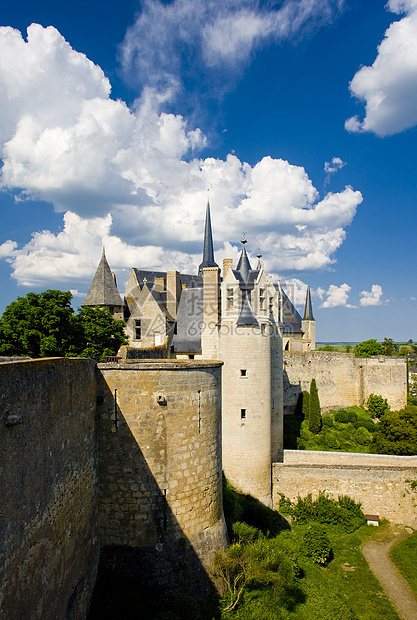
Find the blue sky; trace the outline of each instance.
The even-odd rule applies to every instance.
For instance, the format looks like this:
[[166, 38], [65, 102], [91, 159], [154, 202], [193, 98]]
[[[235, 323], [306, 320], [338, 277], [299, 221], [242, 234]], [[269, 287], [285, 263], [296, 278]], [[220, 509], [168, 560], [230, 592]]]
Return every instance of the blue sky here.
[[2, 158], [0, 196], [1, 229], [0, 244], [1, 310], [19, 295], [48, 288], [72, 289], [75, 308], [84, 299], [104, 246], [122, 293], [131, 267], [195, 272], [200, 261], [206, 196], [209, 187], [216, 258], [237, 257], [242, 230], [246, 232], [252, 258], [261, 250], [266, 272], [279, 276], [298, 306], [303, 301], [306, 283], [311, 285], [318, 341], [357, 341], [369, 338], [416, 339], [417, 290], [414, 252], [416, 233], [417, 0], [335, 0], [224, 0], [124, 1], [121, 7], [110, 1], [60, 3], [44, 0], [38, 3], [24, 1], [0, 8], [0, 145]]

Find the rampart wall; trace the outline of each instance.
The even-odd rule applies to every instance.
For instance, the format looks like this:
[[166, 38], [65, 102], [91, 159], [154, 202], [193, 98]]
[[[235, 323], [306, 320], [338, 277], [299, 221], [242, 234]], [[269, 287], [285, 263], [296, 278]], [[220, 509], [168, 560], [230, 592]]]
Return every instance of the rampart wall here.
[[322, 410], [363, 404], [372, 393], [381, 395], [388, 400], [392, 410], [396, 410], [405, 406], [407, 401], [407, 369], [406, 358], [388, 357], [382, 356], [367, 358], [356, 358], [353, 353], [344, 353], [319, 351], [303, 353], [284, 351], [284, 413], [290, 413], [294, 411], [298, 396], [301, 391], [310, 389], [310, 382], [314, 378], [317, 384]]
[[293, 501], [299, 496], [304, 497], [310, 492], [315, 498], [321, 490], [336, 498], [340, 495], [348, 495], [361, 503], [365, 514], [376, 514], [393, 522], [417, 528], [417, 489], [413, 489], [411, 483], [417, 480], [417, 456], [406, 457], [381, 455], [327, 452], [284, 450], [284, 463], [273, 463], [273, 496], [274, 508], [278, 509], [280, 492]]
[[1, 499], [0, 540], [0, 617], [6, 620], [78, 620], [84, 617], [94, 584], [99, 558], [97, 485], [96, 464], [97, 460], [95, 418], [96, 387], [95, 364], [91, 359], [45, 359], [0, 364], [0, 495]]
[[221, 362], [162, 360], [139, 362], [131, 360], [121, 364], [100, 364], [98, 376], [98, 421], [100, 500], [100, 531], [104, 557], [118, 570], [135, 570], [134, 566], [146, 566], [146, 572], [139, 576], [150, 584], [183, 587], [197, 596], [204, 596], [210, 586], [209, 574], [214, 553], [226, 546], [226, 533], [222, 505], [221, 453]]

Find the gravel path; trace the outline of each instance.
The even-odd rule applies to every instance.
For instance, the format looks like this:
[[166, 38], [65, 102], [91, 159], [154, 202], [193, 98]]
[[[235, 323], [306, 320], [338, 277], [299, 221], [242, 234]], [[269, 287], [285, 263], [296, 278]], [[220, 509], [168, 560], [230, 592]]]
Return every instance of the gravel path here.
[[380, 537], [376, 536], [362, 546], [362, 552], [368, 563], [372, 571], [380, 582], [391, 600], [397, 611], [403, 620], [417, 620], [417, 600], [410, 586], [390, 559], [389, 554], [390, 549], [396, 544], [410, 535], [411, 531], [393, 526], [383, 530]]

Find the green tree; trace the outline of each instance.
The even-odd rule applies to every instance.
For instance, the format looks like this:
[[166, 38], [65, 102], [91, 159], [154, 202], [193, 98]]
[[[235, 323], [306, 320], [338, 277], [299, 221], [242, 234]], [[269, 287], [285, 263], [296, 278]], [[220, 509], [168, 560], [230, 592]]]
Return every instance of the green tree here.
[[21, 297], [7, 306], [0, 320], [0, 355], [28, 356], [35, 358], [42, 357], [63, 356], [74, 347], [79, 331], [76, 318], [71, 305], [72, 294], [68, 292], [62, 292], [58, 290], [47, 290], [41, 293], [28, 293], [25, 297]]
[[417, 455], [417, 406], [413, 405], [407, 405], [404, 409], [392, 412], [388, 410], [382, 417], [373, 436], [372, 446], [374, 451], [381, 454], [412, 455]]
[[89, 357], [98, 361], [104, 361], [106, 355], [115, 355], [121, 346], [127, 344], [127, 340], [124, 332], [125, 323], [121, 320], [115, 320], [108, 310], [104, 309], [87, 307], [82, 307], [79, 312], [79, 319], [83, 335], [83, 346], [78, 354], [83, 357]]
[[377, 342], [376, 339], [369, 339], [358, 344], [355, 348], [355, 357], [369, 357], [373, 355], [383, 355], [383, 345]]
[[326, 344], [320, 348], [320, 350], [325, 351], [332, 351], [334, 350], [332, 346], [330, 344]]
[[390, 409], [387, 399], [384, 399], [381, 395], [370, 394], [366, 403], [366, 407], [371, 414], [373, 418], [381, 418], [384, 414], [384, 413]]
[[306, 556], [311, 557], [312, 560], [317, 563], [323, 565], [327, 564], [331, 557], [332, 550], [331, 549], [331, 544], [324, 526], [320, 524], [312, 524], [307, 530], [302, 540], [301, 550]]
[[397, 347], [393, 340], [391, 338], [387, 338], [385, 337], [383, 343], [382, 341], [383, 355], [390, 356], [391, 356], [397, 351]]
[[321, 415], [321, 411], [319, 399], [318, 392], [315, 379], [312, 379], [310, 386], [310, 395], [309, 420], [309, 428], [310, 432], [316, 434], [320, 432], [322, 424]]
[[304, 419], [307, 420], [309, 419], [310, 409], [310, 393], [306, 390], [305, 389], [302, 393], [302, 414]]
[[351, 351], [352, 347], [350, 344], [346, 344], [348, 345], [345, 345], [345, 352], [348, 353]]
[[124, 323], [113, 319], [109, 311], [96, 308], [82, 308], [77, 315], [71, 307], [72, 293], [55, 290], [47, 290], [41, 293], [28, 293], [25, 297], [21, 297], [7, 306], [0, 320], [0, 354], [11, 356], [28, 356], [33, 358], [63, 356], [80, 356], [91, 357], [99, 361], [104, 359], [104, 355], [115, 355], [120, 347], [127, 342], [124, 332]]

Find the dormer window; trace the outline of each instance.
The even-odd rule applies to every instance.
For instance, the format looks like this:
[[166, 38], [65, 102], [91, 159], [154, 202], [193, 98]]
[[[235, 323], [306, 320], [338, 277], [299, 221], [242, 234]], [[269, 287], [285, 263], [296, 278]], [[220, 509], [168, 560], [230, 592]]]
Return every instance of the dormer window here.
[[227, 291], [227, 309], [232, 309], [234, 305], [234, 289], [232, 288], [228, 288]]
[[259, 306], [260, 310], [266, 309], [265, 308], [265, 289], [262, 289], [262, 287], [259, 291]]
[[135, 340], [140, 340], [141, 338], [141, 320], [135, 320]]

